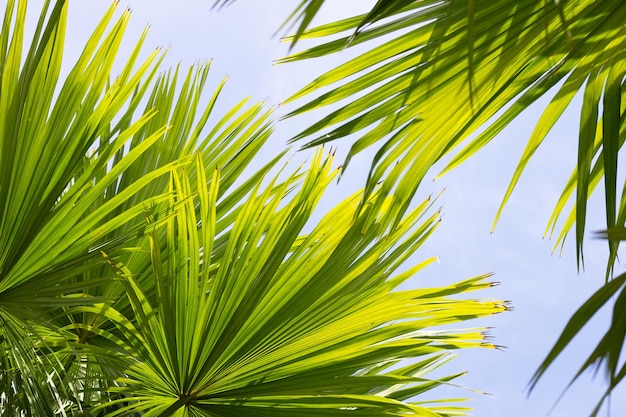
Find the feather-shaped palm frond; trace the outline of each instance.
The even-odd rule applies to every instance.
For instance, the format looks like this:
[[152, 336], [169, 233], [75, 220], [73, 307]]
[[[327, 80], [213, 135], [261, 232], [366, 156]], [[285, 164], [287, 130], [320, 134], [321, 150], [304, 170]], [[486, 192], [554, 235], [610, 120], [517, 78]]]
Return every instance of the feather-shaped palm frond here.
[[[297, 140], [309, 139], [308, 147], [358, 133], [348, 158], [371, 146], [379, 146], [368, 180], [368, 190], [392, 171], [412, 172], [397, 183], [399, 203], [406, 207], [429, 168], [442, 157], [454, 151], [480, 127], [486, 128], [456, 153], [443, 172], [457, 166], [488, 143], [510, 122], [544, 94], [552, 97], [530, 138], [502, 203], [506, 203], [527, 163], [578, 92], [584, 92], [578, 148], [578, 164], [553, 213], [547, 232], [554, 229], [569, 200], [575, 200], [575, 207], [564, 223], [556, 245], [561, 244], [575, 221], [578, 252], [581, 261], [587, 197], [603, 177], [605, 181], [608, 228], [615, 226], [624, 216], [617, 190], [617, 154], [624, 140], [621, 87], [624, 77], [624, 52], [626, 8], [621, 1], [545, 2], [533, 0], [518, 2], [399, 0], [393, 2], [379, 1], [370, 13], [308, 30], [300, 38], [333, 38], [328, 42], [281, 59], [286, 62], [323, 56], [368, 41], [372, 49], [321, 76], [286, 101], [291, 103], [323, 88], [327, 91], [291, 112], [287, 117], [336, 103], [341, 107], [293, 138]], [[615, 260], [617, 245], [611, 243], [610, 266]]]
[[[404, 213], [425, 175], [438, 160], [450, 157], [444, 173], [460, 164], [490, 142], [511, 122], [543, 96], [550, 99], [529, 138], [496, 217], [496, 222], [525, 168], [552, 128], [578, 94], [582, 95], [576, 167], [557, 202], [546, 229], [550, 235], [564, 217], [555, 247], [562, 245], [574, 224], [578, 263], [582, 263], [588, 197], [603, 179], [607, 229], [614, 230], [626, 224], [626, 194], [618, 190], [619, 152], [626, 138], [623, 98], [626, 69], [626, 3], [619, 1], [486, 1], [379, 0], [369, 13], [304, 31], [318, 9], [306, 8], [298, 34], [286, 40], [320, 39], [319, 45], [281, 59], [286, 62], [319, 57], [361, 44], [369, 45], [365, 52], [320, 76], [285, 102], [309, 99], [286, 116], [290, 117], [328, 106], [334, 110], [294, 137], [294, 141], [307, 140], [306, 148], [355, 134], [348, 159], [367, 148], [377, 147], [366, 186], [365, 201], [381, 179], [393, 182], [398, 217]], [[607, 334], [583, 369], [593, 362], [604, 362], [613, 387], [621, 378], [615, 359], [624, 341], [624, 333], [618, 329]], [[536, 375], [541, 375], [575, 333], [569, 326]], [[618, 283], [609, 283], [587, 302], [597, 307], [599, 296], [605, 303], [620, 287]], [[607, 277], [611, 277], [620, 241], [609, 238]], [[570, 324], [577, 328], [589, 321], [594, 312], [583, 306]], [[623, 306], [620, 296], [615, 303], [615, 324], [621, 321]], [[568, 203], [574, 207], [567, 213]]]
[[[626, 335], [626, 328], [624, 319], [626, 312], [626, 273], [624, 273], [608, 282], [598, 290], [580, 307], [570, 319], [553, 347], [532, 377], [529, 387], [532, 390], [549, 367], [586, 324], [595, 316], [597, 312], [612, 300], [614, 302], [611, 321], [608, 329], [598, 344], [580, 368], [570, 383], [570, 386], [585, 370], [603, 367], [608, 381], [608, 386], [604, 394], [592, 412], [591, 417], [597, 416], [604, 402], [615, 388], [620, 384], [626, 375], [626, 363], [620, 359]], [[626, 240], [626, 227], [615, 227], [599, 233], [599, 237], [618, 242]]]

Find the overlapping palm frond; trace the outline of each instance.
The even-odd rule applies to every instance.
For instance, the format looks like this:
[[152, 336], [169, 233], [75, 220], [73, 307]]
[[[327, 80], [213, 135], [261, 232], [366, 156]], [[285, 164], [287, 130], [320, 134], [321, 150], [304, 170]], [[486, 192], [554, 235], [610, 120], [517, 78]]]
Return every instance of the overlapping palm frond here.
[[[304, 177], [296, 172], [281, 182], [275, 177], [266, 188], [257, 187], [249, 196], [231, 228], [225, 250], [217, 249], [219, 214], [215, 209], [221, 185], [221, 171], [213, 169], [209, 181], [190, 182], [186, 169], [173, 170], [170, 181], [170, 216], [150, 235], [152, 269], [138, 272], [111, 258], [110, 265], [127, 287], [133, 310], [128, 316], [105, 304], [74, 309], [102, 315], [118, 326], [117, 336], [109, 339], [128, 355], [128, 366], [114, 391], [124, 396], [102, 408], [124, 404], [110, 415], [135, 415], [251, 416], [353, 414], [375, 416], [413, 414], [428, 416], [466, 415], [468, 408], [413, 397], [461, 375], [432, 379], [426, 374], [446, 361], [450, 350], [469, 347], [496, 347], [485, 340], [484, 329], [436, 330], [430, 328], [504, 311], [507, 307], [499, 301], [453, 299], [449, 296], [490, 286], [483, 275], [449, 287], [394, 292], [396, 287], [431, 261], [427, 261], [394, 276], [394, 272], [433, 231], [438, 223], [438, 213], [428, 216], [428, 200], [406, 216], [396, 229], [390, 229], [384, 212], [390, 209], [389, 199], [372, 195], [363, 214], [355, 218], [361, 195], [352, 196], [330, 211], [308, 234], [301, 234], [324, 190], [337, 172], [319, 150]], [[156, 296], [149, 295], [143, 283], [156, 282]], [[195, 169], [203, 177], [203, 165], [199, 159]], [[420, 358], [416, 364], [400, 362], [412, 358]]]
[[[302, 233], [319, 198], [336, 173], [318, 152], [309, 171], [269, 180], [267, 174], [282, 154], [251, 169], [251, 161], [272, 133], [269, 112], [244, 100], [217, 120], [213, 109], [224, 84], [220, 84], [206, 104], [202, 99], [210, 65], [200, 63], [181, 76], [179, 68], [157, 76], [162, 54], [158, 51], [138, 63], [144, 33], [118, 76], [110, 74], [129, 18], [128, 10], [115, 20], [115, 5], [108, 10], [65, 80], [60, 79], [68, 2], [45, 2], [30, 50], [23, 54], [26, 1], [8, 1], [0, 37], [0, 385], [0, 414], [37, 416], [70, 415], [227, 415], [302, 415], [356, 412], [363, 415], [400, 415], [407, 411], [436, 416], [466, 415], [467, 407], [412, 398], [456, 378], [459, 374], [430, 380], [426, 373], [448, 361], [452, 349], [495, 346], [485, 340], [484, 329], [438, 330], [429, 328], [505, 311], [502, 301], [456, 300], [449, 296], [491, 286], [482, 276], [449, 287], [398, 292], [392, 290], [424, 266], [418, 265], [394, 276], [394, 272], [437, 226], [437, 213], [421, 221], [429, 205], [425, 203], [391, 227], [393, 207], [388, 188], [371, 194], [366, 207], [357, 217], [358, 194], [331, 211], [308, 235]], [[419, 357], [418, 363], [400, 361]]]

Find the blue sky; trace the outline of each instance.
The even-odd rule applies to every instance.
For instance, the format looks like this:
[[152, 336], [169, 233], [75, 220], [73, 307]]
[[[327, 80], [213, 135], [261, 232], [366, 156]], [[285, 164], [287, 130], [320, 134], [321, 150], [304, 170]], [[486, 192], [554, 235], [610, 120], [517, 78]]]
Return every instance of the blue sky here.
[[[441, 392], [442, 396], [473, 396], [476, 417], [521, 417], [546, 415], [604, 330], [610, 316], [605, 310], [564, 354], [527, 399], [526, 384], [573, 312], [604, 280], [605, 242], [589, 239], [586, 243], [586, 272], [577, 274], [573, 242], [566, 244], [562, 256], [551, 255], [552, 242], [542, 238], [547, 220], [576, 159], [577, 108], [571, 109], [557, 126], [528, 168], [510, 202], [494, 234], [490, 234], [491, 224], [512, 173], [539, 112], [536, 105], [503, 132], [497, 140], [469, 162], [439, 180], [424, 185], [417, 199], [446, 190], [440, 201], [444, 218], [439, 230], [413, 258], [414, 263], [434, 255], [442, 261], [423, 271], [410, 282], [411, 286], [444, 285], [486, 272], [493, 272], [502, 285], [484, 293], [484, 297], [512, 300], [515, 310], [475, 324], [496, 327], [491, 331], [496, 343], [508, 347], [504, 352], [487, 350], [463, 352], [446, 368], [451, 373], [466, 369], [470, 373], [458, 383], [492, 393], [492, 398], [459, 390]], [[210, 10], [214, 0], [121, 0], [118, 14], [128, 5], [134, 11], [126, 42], [129, 49], [147, 24], [151, 26], [145, 53], [155, 46], [171, 46], [164, 67], [182, 62], [184, 68], [197, 60], [212, 59], [212, 81], [214, 86], [226, 74], [230, 78], [220, 104], [224, 110], [248, 95], [275, 105], [328, 68], [351, 55], [350, 51], [318, 61], [276, 66], [271, 62], [287, 53], [287, 48], [273, 34], [299, 0], [241, 0], [220, 11]], [[593, 409], [604, 388], [602, 374], [594, 378], [586, 373], [572, 386], [552, 412], [552, 416], [586, 416]], [[109, 0], [70, 1], [68, 62], [75, 58], [94, 24], [110, 4]], [[354, 160], [348, 173], [324, 200], [322, 211], [362, 186], [371, 155], [364, 154]], [[267, 155], [284, 148], [286, 141], [316, 118], [314, 114], [278, 123], [276, 134]], [[373, 1], [330, 0], [317, 21], [322, 22], [352, 13], [355, 4], [363, 10]], [[603, 196], [597, 194], [591, 204], [588, 230], [603, 229]], [[612, 416], [626, 415], [626, 400], [622, 389], [615, 392], [611, 408]], [[344, 155], [349, 146], [347, 140], [337, 143], [338, 155]], [[36, 16], [41, 1], [31, 1], [30, 16]], [[278, 116], [289, 109], [278, 108]], [[293, 159], [307, 157], [301, 153]]]

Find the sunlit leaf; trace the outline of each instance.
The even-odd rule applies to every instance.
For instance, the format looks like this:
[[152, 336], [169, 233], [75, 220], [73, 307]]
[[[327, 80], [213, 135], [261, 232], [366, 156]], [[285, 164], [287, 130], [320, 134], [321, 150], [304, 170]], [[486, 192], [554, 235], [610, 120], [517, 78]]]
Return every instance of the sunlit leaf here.
[[[212, 217], [204, 213], [201, 230], [197, 229], [196, 199], [202, 204], [210, 201], [218, 186], [213, 182], [205, 197], [196, 196], [186, 177], [186, 168], [172, 172], [170, 209], [174, 215], [163, 225], [165, 236], [156, 228], [152, 234], [152, 269], [137, 273], [121, 263], [109, 260], [111, 267], [126, 284], [132, 306], [132, 315], [126, 318], [114, 310], [102, 309], [102, 315], [119, 326], [131, 364], [112, 392], [124, 393], [124, 412], [144, 412], [149, 415], [194, 413], [198, 415], [311, 415], [315, 412], [357, 410], [371, 416], [410, 413], [429, 416], [466, 415], [469, 408], [443, 404], [423, 397], [432, 388], [449, 382], [462, 374], [432, 380], [427, 374], [443, 363], [446, 351], [474, 347], [496, 347], [485, 339], [485, 328], [454, 331], [430, 328], [506, 311], [504, 302], [453, 298], [454, 295], [491, 287], [483, 275], [448, 287], [400, 291], [395, 288], [432, 260], [399, 274], [394, 272], [437, 227], [438, 215], [427, 215], [431, 205], [427, 201], [406, 216], [397, 227], [390, 230], [389, 199], [374, 192], [364, 212], [355, 218], [361, 195], [352, 196], [330, 211], [304, 238], [298, 240], [321, 195], [338, 172], [331, 168], [331, 160], [317, 153], [304, 177], [295, 173], [282, 180], [275, 176], [265, 188], [257, 187], [242, 208], [233, 224], [225, 252], [211, 256], [211, 266], [206, 262], [215, 227], [205, 223]], [[149, 296], [141, 283], [154, 280], [159, 289], [155, 298]], [[419, 359], [411, 365], [387, 369], [379, 364]], [[297, 182], [297, 191], [288, 195], [287, 191]]]

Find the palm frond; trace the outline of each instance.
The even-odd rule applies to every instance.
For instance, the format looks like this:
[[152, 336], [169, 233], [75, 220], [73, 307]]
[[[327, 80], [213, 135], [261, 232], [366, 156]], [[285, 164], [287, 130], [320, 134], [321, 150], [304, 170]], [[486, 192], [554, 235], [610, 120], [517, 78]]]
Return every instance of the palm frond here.
[[[372, 194], [364, 214], [355, 217], [361, 195], [352, 196], [333, 209], [306, 235], [301, 235], [321, 194], [336, 175], [330, 160], [317, 153], [304, 177], [296, 172], [281, 181], [277, 176], [264, 188], [257, 186], [238, 213], [223, 251], [215, 252], [217, 213], [214, 208], [221, 184], [220, 171], [215, 169], [209, 181], [193, 185], [186, 174], [192, 167], [173, 169], [170, 181], [170, 218], [151, 234], [152, 270], [138, 274], [122, 263], [109, 258], [111, 267], [125, 284], [134, 310], [128, 318], [109, 307], [76, 307], [98, 313], [117, 324], [131, 364], [112, 392], [124, 393], [124, 399], [112, 402], [129, 404], [109, 415], [124, 415], [143, 412], [147, 415], [303, 415], [356, 412], [366, 415], [398, 415], [408, 412], [431, 416], [466, 415], [468, 409], [413, 397], [459, 376], [429, 380], [427, 373], [445, 361], [448, 350], [472, 347], [496, 347], [485, 339], [484, 329], [435, 330], [439, 326], [505, 311], [507, 306], [501, 301], [455, 299], [449, 296], [490, 287], [483, 275], [446, 288], [397, 291], [393, 289], [433, 260], [415, 266], [394, 276], [394, 272], [438, 226], [438, 213], [428, 214], [428, 200], [410, 213], [392, 230], [386, 213], [391, 199]], [[149, 296], [141, 283], [156, 282], [156, 297]], [[399, 366], [401, 360], [419, 358], [418, 364]], [[195, 169], [204, 177], [202, 164], [199, 157]]]
[[[511, 122], [542, 97], [549, 96], [550, 100], [529, 138], [494, 221], [494, 226], [525, 168], [552, 128], [579, 93], [583, 95], [578, 143], [578, 157], [572, 174], [555, 206], [546, 230], [551, 236], [564, 216], [555, 247], [562, 246], [574, 224], [578, 264], [584, 265], [583, 249], [588, 199], [599, 183], [604, 180], [608, 250], [607, 280], [612, 277], [619, 241], [626, 218], [626, 192], [617, 193], [619, 152], [626, 138], [622, 101], [626, 56], [622, 46], [626, 40], [626, 5], [621, 1], [498, 2], [477, 0], [468, 2], [407, 0], [396, 2], [379, 2], [370, 13], [317, 27], [302, 33], [300, 39], [320, 39], [319, 45], [283, 58], [280, 63], [320, 57], [363, 43], [371, 45], [369, 50], [320, 76], [285, 102], [308, 99], [285, 117], [291, 117], [328, 106], [330, 113], [291, 140], [306, 141], [305, 148], [357, 134], [346, 160], [370, 146], [378, 146], [368, 177], [364, 202], [382, 179], [393, 184], [398, 207], [397, 216], [401, 216], [427, 173], [436, 162], [450, 157], [440, 176], [462, 163], [490, 142]], [[582, 369], [593, 363], [603, 364], [611, 381], [608, 393], [621, 379], [616, 359], [625, 340], [620, 324], [622, 296], [615, 300], [613, 325]], [[558, 342], [533, 379], [533, 384], [599, 307], [621, 288], [621, 277], [599, 290], [572, 318]], [[567, 213], [570, 201], [574, 207]], [[287, 38], [293, 43], [298, 37]]]
[[[578, 254], [582, 262], [587, 199], [602, 176], [605, 180], [607, 216], [607, 228], [617, 223], [616, 167], [624, 136], [621, 104], [624, 54], [621, 48], [626, 36], [623, 23], [626, 16], [624, 5], [620, 1], [550, 2], [522, 1], [513, 5], [503, 2], [475, 1], [470, 2], [405, 0], [376, 6], [370, 14], [327, 24], [307, 31], [300, 38], [332, 39], [310, 49], [282, 58], [281, 63], [323, 56], [365, 42], [377, 42], [369, 50], [321, 76], [288, 99], [286, 103], [311, 95], [323, 88], [327, 91], [289, 113], [288, 117], [326, 106], [341, 106], [295, 137], [294, 141], [308, 140], [306, 147], [335, 140], [354, 133], [358, 134], [347, 159], [373, 145], [380, 147], [368, 177], [368, 193], [379, 180], [396, 172], [411, 172], [396, 183], [398, 201], [405, 209], [430, 167], [446, 155], [454, 155], [442, 174], [460, 164], [487, 144], [508, 124], [539, 98], [548, 95], [553, 96], [530, 138], [502, 202], [504, 206], [528, 162], [578, 91], [586, 91], [581, 119], [577, 170], [555, 209], [547, 231], [555, 227], [570, 198], [576, 200], [571, 220], [566, 220], [554, 247], [561, 245], [575, 219]], [[486, 128], [459, 151], [451, 154], [482, 127]], [[611, 267], [618, 246], [611, 244]]]
[[604, 285], [583, 304], [570, 319], [554, 346], [534, 374], [529, 385], [532, 390], [541, 377], [562, 351], [603, 306], [607, 304], [612, 297], [616, 297], [614, 304], [612, 318], [609, 328], [591, 354], [583, 364], [568, 386], [572, 384], [584, 371], [591, 368], [596, 369], [603, 365], [608, 378], [609, 383], [606, 391], [593, 411], [590, 417], [595, 417], [599, 412], [604, 401], [623, 379], [626, 374], [626, 364], [620, 364], [619, 360], [623, 345], [623, 341], [626, 335], [626, 328], [623, 321], [626, 316], [626, 289], [623, 285], [626, 281], [626, 274], [622, 274]]
[[[75, 263], [97, 262], [98, 253], [92, 249], [96, 244], [107, 245], [102, 239], [102, 233], [95, 225], [102, 221], [129, 196], [115, 196], [94, 210], [106, 188], [117, 181], [119, 175], [135, 159], [139, 158], [160, 136], [156, 133], [131, 152], [123, 164], [107, 171], [107, 163], [152, 116], [150, 112], [118, 132], [111, 132], [110, 127], [115, 116], [120, 113], [141, 79], [148, 79], [159, 55], [154, 53], [132, 74], [134, 60], [130, 60], [122, 75], [114, 83], [107, 83], [129, 15], [125, 11], [107, 34], [106, 27], [112, 20], [114, 8], [110, 9], [88, 42], [82, 55], [64, 82], [60, 84], [59, 79], [67, 6], [64, 2], [57, 2], [41, 32], [35, 34], [35, 41], [21, 68], [20, 64], [26, 2], [9, 2], [5, 16], [10, 16], [15, 7], [18, 11], [15, 22], [5, 18], [2, 36], [11, 40], [7, 53], [0, 57], [3, 74], [0, 107], [0, 128], [3, 136], [0, 145], [0, 201], [0, 232], [0, 289], [4, 302], [10, 301], [11, 292], [26, 284], [41, 286], [43, 291], [59, 284], [58, 272]], [[120, 221], [119, 217], [111, 217], [110, 222]], [[134, 184], [136, 192], [143, 184]], [[132, 211], [125, 216], [132, 217]]]
[[[227, 194], [219, 203], [221, 239], [232, 220], [226, 213], [235, 214], [256, 182], [281, 156], [268, 161], [245, 181], [236, 182], [271, 134], [270, 114], [261, 103], [250, 106], [245, 99], [221, 118], [215, 119], [214, 107], [225, 83], [220, 83], [204, 109], [199, 107], [208, 76], [209, 63], [200, 63], [181, 76], [178, 69], [156, 76], [163, 54], [157, 50], [138, 63], [146, 32], [138, 40], [120, 73], [114, 77], [112, 71], [130, 15], [128, 9], [115, 19], [115, 4], [109, 9], [88, 40], [80, 57], [64, 80], [60, 78], [68, 4], [64, 0], [45, 4], [30, 48], [24, 55], [27, 1], [8, 1], [0, 38], [0, 266], [0, 331], [3, 369], [0, 413], [48, 416], [81, 413], [99, 403], [118, 396], [105, 397], [107, 387], [121, 374], [119, 353], [114, 326], [96, 314], [74, 313], [71, 307], [106, 302], [124, 312], [131, 310], [123, 286], [113, 275], [99, 253], [102, 249], [137, 268], [150, 267], [150, 251], [141, 252], [142, 242], [148, 242], [146, 216], [162, 222], [167, 215], [159, 210], [170, 198], [168, 175], [174, 167], [184, 164], [198, 151], [205, 166], [218, 167], [223, 171], [222, 193]], [[196, 169], [188, 173], [195, 184]]]

